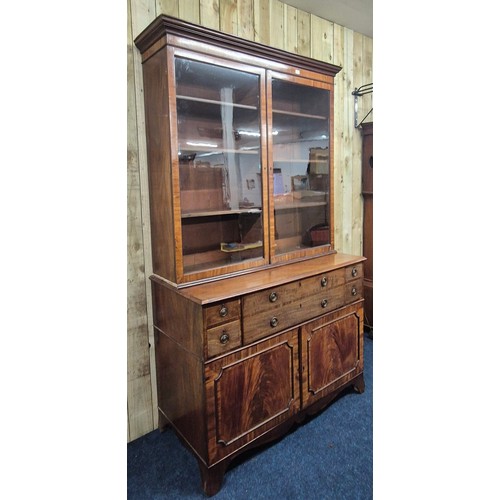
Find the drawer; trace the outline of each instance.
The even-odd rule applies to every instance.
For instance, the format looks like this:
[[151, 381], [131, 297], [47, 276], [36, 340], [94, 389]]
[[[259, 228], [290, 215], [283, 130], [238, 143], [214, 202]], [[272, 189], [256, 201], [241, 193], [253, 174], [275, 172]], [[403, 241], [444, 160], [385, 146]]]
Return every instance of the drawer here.
[[258, 314], [250, 315], [243, 315], [243, 340], [245, 345], [257, 340], [278, 332], [294, 325], [298, 322], [297, 317], [301, 315], [300, 303], [294, 303], [284, 307]]
[[207, 349], [208, 357], [212, 357], [224, 353], [241, 346], [241, 333], [240, 322], [238, 320], [215, 327], [207, 330]]
[[317, 293], [321, 294], [345, 283], [345, 273], [344, 269], [338, 269], [338, 270], [326, 273], [306, 279], [301, 281], [301, 285], [302, 291], [301, 298], [305, 298]]
[[205, 328], [210, 328], [219, 324], [225, 323], [236, 320], [239, 320], [240, 316], [240, 298], [232, 299], [209, 306], [204, 309], [204, 320]]
[[359, 263], [354, 265], [348, 266], [345, 269], [345, 280], [346, 282], [358, 279], [363, 277], [363, 263]]
[[262, 314], [269, 311], [276, 311], [280, 308], [290, 306], [307, 298], [316, 293], [321, 294], [332, 289], [334, 287], [345, 283], [345, 274], [343, 269], [338, 270], [271, 288], [250, 294], [243, 297], [243, 318], [256, 314]]
[[346, 284], [344, 288], [345, 290], [345, 304], [349, 304], [363, 298], [363, 278], [356, 280]]
[[243, 297], [242, 304], [243, 317], [244, 319], [257, 314], [263, 314], [271, 311], [275, 311], [287, 306], [301, 299], [301, 281], [296, 281], [287, 284], [274, 287], [261, 291], [249, 294]]
[[344, 286], [339, 286], [329, 290], [323, 294], [318, 294], [304, 300], [301, 304], [302, 318], [300, 318], [300, 322], [305, 321], [342, 307], [344, 304], [345, 293]]
[[247, 315], [244, 307], [243, 312], [243, 338], [244, 344], [248, 344], [254, 341], [306, 321], [324, 313], [331, 311], [344, 305], [345, 285], [341, 285], [302, 295], [299, 300], [287, 304], [282, 307], [278, 307], [272, 310]]

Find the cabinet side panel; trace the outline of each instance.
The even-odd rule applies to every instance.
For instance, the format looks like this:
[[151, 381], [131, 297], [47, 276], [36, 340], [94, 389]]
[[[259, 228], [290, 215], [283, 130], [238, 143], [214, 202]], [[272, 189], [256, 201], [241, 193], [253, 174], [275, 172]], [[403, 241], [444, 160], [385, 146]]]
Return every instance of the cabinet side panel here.
[[159, 410], [170, 422], [183, 440], [203, 461], [207, 462], [207, 449], [205, 435], [203, 383], [203, 361], [184, 349], [166, 335], [155, 328], [158, 399]]
[[173, 226], [170, 151], [170, 131], [169, 127], [167, 63], [167, 52], [164, 48], [148, 59], [143, 65], [145, 110], [150, 201], [153, 272], [171, 281], [175, 281], [174, 231]]
[[153, 282], [154, 324], [156, 328], [160, 330], [185, 349], [201, 359], [203, 356], [203, 320], [202, 309], [200, 305], [187, 299], [174, 291], [160, 284]]

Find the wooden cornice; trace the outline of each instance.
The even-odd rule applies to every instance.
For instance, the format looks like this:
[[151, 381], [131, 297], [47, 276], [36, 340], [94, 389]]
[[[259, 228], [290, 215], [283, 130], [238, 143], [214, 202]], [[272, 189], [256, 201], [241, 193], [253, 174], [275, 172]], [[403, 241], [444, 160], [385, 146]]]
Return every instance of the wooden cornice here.
[[134, 43], [142, 54], [155, 43], [163, 37], [169, 34], [219, 46], [231, 50], [245, 53], [269, 60], [276, 61], [333, 76], [337, 74], [342, 68], [332, 64], [289, 52], [208, 28], [197, 25], [165, 15], [160, 15], [139, 35], [135, 38]]

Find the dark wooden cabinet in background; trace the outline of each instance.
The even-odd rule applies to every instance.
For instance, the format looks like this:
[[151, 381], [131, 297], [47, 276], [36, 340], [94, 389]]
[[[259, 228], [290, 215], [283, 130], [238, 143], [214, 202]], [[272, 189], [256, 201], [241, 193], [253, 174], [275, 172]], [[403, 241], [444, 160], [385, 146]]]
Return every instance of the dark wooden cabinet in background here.
[[362, 191], [364, 202], [363, 243], [363, 254], [366, 258], [365, 265], [364, 283], [365, 301], [365, 326], [371, 330], [373, 329], [373, 121], [362, 124], [363, 141], [362, 160]]
[[205, 492], [211, 496], [220, 489], [227, 465], [242, 451], [279, 437], [295, 423], [320, 410], [348, 387], [363, 392], [364, 257], [337, 253], [334, 247], [333, 206], [333, 80], [341, 68], [197, 26], [162, 15], [134, 41], [141, 51], [143, 66], [153, 264], [152, 286], [160, 430], [170, 425], [198, 460]]

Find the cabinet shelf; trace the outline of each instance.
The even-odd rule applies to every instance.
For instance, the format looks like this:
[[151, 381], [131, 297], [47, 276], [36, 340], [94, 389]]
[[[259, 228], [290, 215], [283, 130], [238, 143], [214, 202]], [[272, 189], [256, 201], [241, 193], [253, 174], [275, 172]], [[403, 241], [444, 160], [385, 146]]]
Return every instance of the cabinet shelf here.
[[210, 217], [217, 216], [234, 215], [257, 214], [262, 213], [262, 209], [258, 208], [254, 208], [250, 209], [225, 210], [193, 212], [188, 213], [184, 213], [181, 215], [182, 219], [201, 217]]
[[217, 148], [213, 148], [205, 146], [190, 146], [186, 147], [181, 147], [179, 150], [179, 154], [183, 154], [185, 152], [192, 152], [190, 153], [197, 152], [219, 154], [229, 153], [240, 154], [255, 155], [259, 154], [259, 148], [250, 150], [232, 149]]
[[273, 163], [322, 163], [327, 163], [327, 160], [315, 160], [307, 158], [303, 159], [292, 158], [288, 159], [281, 158], [279, 159], [275, 159], [274, 158]]
[[277, 203], [276, 202], [274, 206], [275, 210], [287, 210], [307, 208], [314, 207], [324, 206], [328, 203], [325, 201], [312, 201], [310, 202], [297, 202]]
[[326, 120], [329, 118], [326, 116], [309, 114], [297, 112], [288, 111], [280, 110], [273, 109], [273, 113], [278, 114], [284, 115], [291, 116], [306, 118], [322, 120]]
[[262, 247], [262, 241], [259, 241], [251, 243], [221, 243], [221, 251], [227, 253], [241, 252], [247, 250]]
[[216, 100], [201, 98], [182, 95], [177, 95], [177, 100], [184, 100], [212, 104], [217, 105], [230, 106], [236, 108], [244, 109], [257, 110], [256, 106], [233, 103]]

